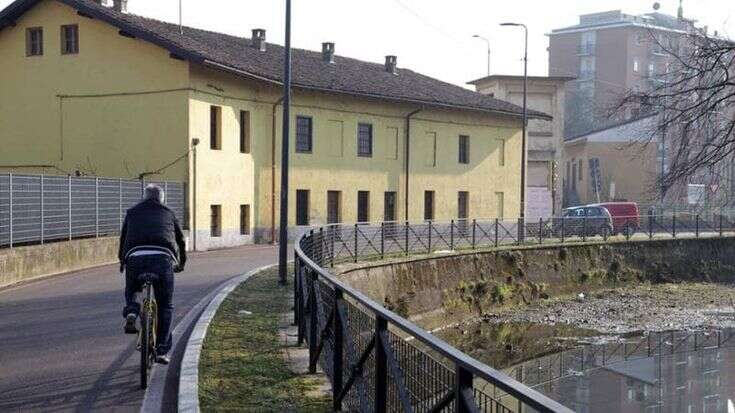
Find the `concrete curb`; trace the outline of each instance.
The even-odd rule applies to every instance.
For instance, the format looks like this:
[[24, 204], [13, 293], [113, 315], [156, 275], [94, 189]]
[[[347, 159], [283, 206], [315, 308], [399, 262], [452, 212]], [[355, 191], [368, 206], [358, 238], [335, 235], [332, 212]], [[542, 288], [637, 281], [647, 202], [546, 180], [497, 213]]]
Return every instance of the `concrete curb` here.
[[227, 296], [239, 285], [257, 273], [273, 267], [278, 264], [271, 264], [253, 270], [243, 275], [234, 278], [228, 281], [220, 288], [199, 317], [188, 339], [180, 368], [178, 402], [178, 412], [199, 412], [198, 383], [198, 366], [203, 343], [206, 336], [207, 330], [218, 309]]

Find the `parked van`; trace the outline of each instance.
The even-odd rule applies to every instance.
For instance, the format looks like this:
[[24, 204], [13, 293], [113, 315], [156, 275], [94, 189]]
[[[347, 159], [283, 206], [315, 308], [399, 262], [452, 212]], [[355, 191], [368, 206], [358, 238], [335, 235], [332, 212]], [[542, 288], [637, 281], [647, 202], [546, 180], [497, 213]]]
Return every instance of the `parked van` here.
[[592, 206], [601, 206], [608, 210], [612, 218], [613, 224], [613, 234], [620, 234], [632, 236], [635, 233], [640, 229], [640, 217], [638, 205], [634, 202], [606, 202], [604, 203], [595, 204]]

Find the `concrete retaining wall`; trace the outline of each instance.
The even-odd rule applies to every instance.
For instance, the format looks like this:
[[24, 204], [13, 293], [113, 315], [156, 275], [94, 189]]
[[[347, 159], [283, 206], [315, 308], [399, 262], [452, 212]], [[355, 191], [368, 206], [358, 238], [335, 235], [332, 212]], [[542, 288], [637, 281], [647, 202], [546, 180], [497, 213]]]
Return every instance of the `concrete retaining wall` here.
[[0, 250], [0, 288], [13, 284], [49, 275], [67, 272], [110, 263], [117, 262], [118, 244], [118, 237], [107, 237], [85, 239]]
[[529, 304], [538, 299], [592, 291], [603, 287], [645, 281], [656, 282], [685, 280], [708, 281], [735, 281], [735, 237], [715, 238], [662, 240], [538, 247], [530, 247], [432, 257], [344, 270], [341, 275], [347, 282], [399, 314], [412, 318], [428, 329], [469, 315], [481, 315], [492, 311], [494, 307]]

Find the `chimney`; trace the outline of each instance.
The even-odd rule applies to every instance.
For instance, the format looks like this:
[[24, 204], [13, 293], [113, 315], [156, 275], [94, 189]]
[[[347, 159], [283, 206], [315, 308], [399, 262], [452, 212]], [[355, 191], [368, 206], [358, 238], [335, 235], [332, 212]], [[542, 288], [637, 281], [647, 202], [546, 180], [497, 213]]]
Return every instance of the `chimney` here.
[[263, 52], [266, 50], [266, 29], [252, 29], [251, 45], [252, 47], [259, 50]]
[[385, 58], [385, 70], [390, 73], [395, 74], [397, 74], [397, 57], [393, 55], [387, 55]]
[[334, 61], [335, 43], [331, 42], [323, 42], [322, 45], [322, 60], [328, 63], [334, 63]]
[[677, 12], [677, 16], [678, 20], [683, 20], [683, 0], [680, 0], [679, 2], [679, 6]]
[[116, 11], [123, 13], [127, 13], [127, 6], [128, 0], [113, 0], [113, 9]]

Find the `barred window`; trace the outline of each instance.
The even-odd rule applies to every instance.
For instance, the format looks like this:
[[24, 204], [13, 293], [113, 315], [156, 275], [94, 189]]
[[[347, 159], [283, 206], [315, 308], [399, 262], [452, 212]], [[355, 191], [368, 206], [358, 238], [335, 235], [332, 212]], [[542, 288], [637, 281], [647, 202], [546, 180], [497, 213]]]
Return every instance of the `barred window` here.
[[250, 205], [240, 205], [240, 235], [250, 235]]
[[428, 221], [430, 220], [434, 220], [434, 200], [435, 196], [434, 191], [425, 191], [424, 202], [424, 219]]
[[310, 190], [300, 190], [296, 190], [296, 225], [303, 226], [309, 225], [309, 198]]
[[313, 135], [312, 118], [303, 116], [297, 116], [296, 121], [296, 152], [303, 153], [311, 153], [313, 148]]
[[78, 25], [65, 25], [61, 27], [61, 54], [77, 54], [79, 51], [79, 44]]
[[240, 153], [251, 153], [250, 144], [250, 129], [251, 131], [250, 122], [250, 112], [242, 110], [240, 112]]
[[469, 136], [463, 135], [459, 135], [459, 163], [464, 164], [469, 164]]
[[211, 233], [211, 237], [220, 237], [221, 235], [221, 205], [211, 205], [211, 223], [210, 227]]
[[26, 56], [39, 56], [43, 55], [43, 29], [39, 27], [33, 28], [28, 28], [26, 32]]
[[210, 149], [215, 150], [221, 150], [221, 108], [216, 106], [210, 106]]
[[357, 223], [365, 223], [369, 222], [369, 191], [358, 191], [357, 219]]
[[360, 123], [358, 126], [358, 156], [365, 157], [372, 157], [373, 149], [373, 130], [371, 124], [364, 123]]

